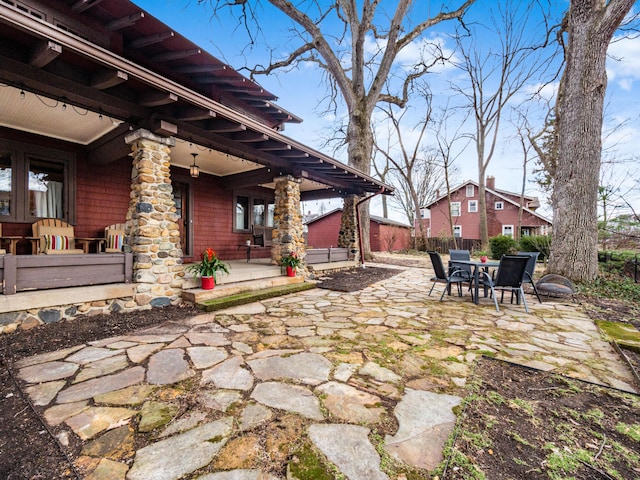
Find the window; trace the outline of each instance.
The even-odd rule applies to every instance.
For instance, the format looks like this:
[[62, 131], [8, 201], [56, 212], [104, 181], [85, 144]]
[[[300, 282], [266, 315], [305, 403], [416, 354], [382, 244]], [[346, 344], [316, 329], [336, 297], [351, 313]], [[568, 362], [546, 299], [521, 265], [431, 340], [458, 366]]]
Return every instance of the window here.
[[495, 204], [495, 210], [503, 210], [504, 208], [504, 203], [501, 201], [496, 201]]
[[260, 197], [256, 197], [246, 194], [237, 194], [235, 197], [235, 210], [234, 223], [233, 227], [235, 232], [250, 232], [253, 225], [273, 227], [274, 223], [275, 201]]
[[466, 197], [473, 197], [475, 193], [475, 186], [471, 184], [466, 186]]
[[454, 230], [453, 228], [454, 233], [454, 237], [458, 238], [462, 238], [462, 226], [460, 225], [454, 225]]
[[476, 200], [469, 200], [468, 203], [468, 212], [470, 213], [474, 213], [478, 212], [478, 201]]
[[461, 214], [461, 202], [451, 202], [451, 216], [454, 217], [459, 217]]
[[502, 234], [506, 236], [513, 236], [513, 225], [503, 225], [502, 228]]
[[71, 223], [75, 222], [75, 191], [73, 182], [75, 167], [75, 159], [73, 154], [9, 141], [0, 139], [0, 221], [32, 222], [39, 218], [56, 218], [63, 219]]

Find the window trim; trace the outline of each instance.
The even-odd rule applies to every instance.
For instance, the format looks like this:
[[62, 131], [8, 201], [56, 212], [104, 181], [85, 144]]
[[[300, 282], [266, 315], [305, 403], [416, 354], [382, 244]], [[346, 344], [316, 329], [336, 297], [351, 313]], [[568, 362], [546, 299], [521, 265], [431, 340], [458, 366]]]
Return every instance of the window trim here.
[[496, 201], [494, 205], [495, 210], [504, 210], [504, 202], [502, 201]]
[[[504, 224], [502, 226], [502, 235], [509, 236], [511, 236], [512, 238], [516, 238], [514, 236], [514, 225]], [[505, 229], [508, 228], [512, 229], [510, 234], [505, 233]]]
[[[451, 217], [460, 217], [462, 213], [462, 207], [461, 202], [451, 202], [451, 204], [450, 213]], [[454, 213], [454, 205], [457, 205], [457, 210], [458, 214], [456, 216]]]
[[13, 223], [35, 223], [40, 217], [30, 215], [29, 210], [30, 201], [29, 196], [29, 182], [30, 158], [37, 158], [41, 160], [61, 163], [63, 167], [64, 186], [63, 191], [63, 220], [73, 225], [76, 223], [76, 156], [73, 152], [0, 138], [0, 150], [6, 151], [11, 154], [11, 188], [10, 199], [11, 211], [9, 215], [0, 215], [0, 222]]
[[[453, 228], [453, 234], [454, 238], [462, 238], [462, 225], [454, 225]], [[459, 231], [459, 236], [456, 237], [456, 230]]]
[[[478, 200], [468, 200], [468, 213], [477, 213], [478, 211]], [[475, 208], [473, 209], [471, 208], [472, 202], [475, 206]]]
[[471, 184], [467, 184], [469, 185], [466, 185], [465, 196], [468, 197], [474, 197], [475, 193], [475, 185]]
[[[233, 195], [232, 224], [232, 233], [251, 234], [254, 223], [254, 213], [253, 215], [254, 200], [263, 200], [265, 209], [264, 216], [265, 214], [265, 223], [264, 227], [272, 229], [273, 225], [268, 225], [269, 213], [269, 205], [275, 205], [275, 197], [267, 195], [266, 193], [255, 193], [244, 191], [235, 191]], [[249, 215], [248, 222], [248, 228], [246, 229], [237, 228], [236, 221], [236, 206], [238, 197], [247, 197], [249, 205], [248, 206]]]

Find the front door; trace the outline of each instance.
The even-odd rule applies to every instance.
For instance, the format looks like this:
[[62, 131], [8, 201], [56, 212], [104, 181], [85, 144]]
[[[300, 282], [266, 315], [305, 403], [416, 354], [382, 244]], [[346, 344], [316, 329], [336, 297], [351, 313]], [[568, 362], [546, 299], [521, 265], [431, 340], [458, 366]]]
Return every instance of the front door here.
[[178, 221], [178, 225], [180, 233], [180, 245], [184, 256], [192, 256], [192, 227], [190, 203], [189, 201], [190, 197], [190, 184], [185, 182], [174, 181], [173, 186], [174, 200], [177, 216], [179, 217]]

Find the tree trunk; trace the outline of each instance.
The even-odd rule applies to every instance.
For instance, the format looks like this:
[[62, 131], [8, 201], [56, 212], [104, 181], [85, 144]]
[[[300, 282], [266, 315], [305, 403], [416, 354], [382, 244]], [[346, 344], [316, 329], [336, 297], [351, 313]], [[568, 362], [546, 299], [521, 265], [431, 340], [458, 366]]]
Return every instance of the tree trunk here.
[[[369, 122], [370, 115], [360, 109], [357, 109], [350, 112], [350, 116], [347, 139], [348, 145], [348, 160], [349, 166], [359, 169], [366, 174], [370, 174], [373, 148], [373, 136]], [[359, 208], [361, 225], [360, 230], [362, 237], [363, 254], [365, 259], [371, 259], [370, 234], [370, 223], [369, 202], [364, 202]]]
[[613, 0], [607, 4], [599, 0], [571, 0], [567, 29], [568, 37], [565, 54], [565, 69], [561, 80], [557, 104], [559, 137], [557, 166], [554, 179], [553, 236], [549, 261], [551, 271], [577, 281], [589, 281], [595, 279], [598, 273], [597, 250], [598, 246], [597, 229], [597, 205], [599, 177], [601, 162], [601, 138], [604, 100], [607, 81], [605, 67], [607, 47], [614, 32], [634, 2], [633, 0]]

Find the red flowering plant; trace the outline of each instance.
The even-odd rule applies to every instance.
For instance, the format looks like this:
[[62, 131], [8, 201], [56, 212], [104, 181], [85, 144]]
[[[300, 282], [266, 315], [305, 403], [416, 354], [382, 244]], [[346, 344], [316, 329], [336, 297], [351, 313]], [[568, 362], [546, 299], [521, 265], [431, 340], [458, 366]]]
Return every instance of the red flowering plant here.
[[292, 251], [282, 256], [280, 261], [280, 265], [284, 267], [292, 267], [294, 268], [300, 265], [301, 260], [296, 252]]
[[198, 275], [202, 277], [214, 277], [218, 271], [229, 274], [228, 266], [218, 258], [215, 251], [211, 248], [207, 248], [201, 255], [201, 261], [198, 263], [193, 263], [186, 266], [186, 269], [195, 275]]

